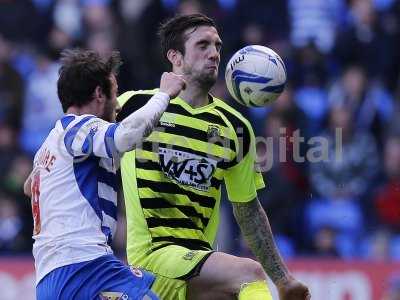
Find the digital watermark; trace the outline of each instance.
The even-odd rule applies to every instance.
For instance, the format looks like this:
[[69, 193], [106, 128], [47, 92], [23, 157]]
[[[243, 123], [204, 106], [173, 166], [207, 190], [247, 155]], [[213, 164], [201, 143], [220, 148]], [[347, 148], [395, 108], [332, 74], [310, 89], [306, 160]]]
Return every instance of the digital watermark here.
[[[279, 133], [272, 136], [252, 136], [247, 128], [220, 128], [216, 126], [211, 126], [201, 135], [185, 136], [166, 131], [165, 127], [155, 127], [149, 137], [141, 139], [133, 145], [133, 150], [137, 150], [136, 161], [142, 164], [158, 161], [160, 166], [171, 166], [171, 172], [179, 173], [189, 168], [192, 175], [199, 170], [215, 170], [219, 165], [227, 168], [235, 166], [251, 156], [259, 172], [268, 172], [274, 165], [291, 161], [295, 163], [311, 163], [328, 162], [332, 160], [340, 162], [343, 158], [343, 136], [341, 128], [337, 128], [328, 135], [305, 137], [299, 129], [292, 131], [284, 127], [279, 129]], [[75, 131], [71, 130], [60, 136], [59, 144], [68, 151], [61, 152], [73, 158], [76, 163], [82, 162], [93, 156], [103, 156], [107, 158], [120, 159], [123, 154], [119, 152], [115, 142], [115, 136], [104, 134], [104, 129], [100, 128], [97, 122]], [[168, 152], [168, 161], [162, 161], [166, 156]], [[212, 167], [205, 165], [212, 161]]]
[[278, 137], [266, 136], [258, 136], [255, 138], [256, 156], [256, 163], [260, 172], [267, 172], [272, 168], [274, 164], [285, 163], [289, 161], [296, 163], [311, 163], [328, 162], [331, 160], [338, 162], [342, 161], [343, 157], [343, 139], [342, 128], [336, 128], [333, 134], [316, 136], [307, 138], [301, 135], [301, 131], [298, 129], [292, 132], [290, 136], [287, 135], [288, 130], [285, 128], [280, 128], [280, 133]]

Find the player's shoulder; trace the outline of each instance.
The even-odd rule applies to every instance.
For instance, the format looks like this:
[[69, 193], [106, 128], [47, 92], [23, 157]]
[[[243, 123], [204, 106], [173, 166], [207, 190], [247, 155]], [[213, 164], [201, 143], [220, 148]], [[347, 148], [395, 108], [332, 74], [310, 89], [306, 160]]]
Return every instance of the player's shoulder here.
[[94, 115], [88, 114], [77, 115], [73, 114], [67, 114], [63, 116], [56, 122], [55, 128], [61, 128], [62, 130], [66, 130], [70, 128], [75, 126], [77, 123], [82, 124], [86, 123], [90, 121], [99, 120], [99, 118]]
[[213, 100], [215, 104], [215, 107], [218, 111], [224, 115], [226, 119], [230, 122], [235, 129], [238, 128], [248, 128], [248, 130], [252, 131], [252, 127], [250, 122], [241, 113], [231, 106], [224, 101], [214, 96], [213, 95]]
[[215, 107], [218, 111], [224, 115], [235, 131], [238, 137], [240, 136], [241, 138], [242, 147], [239, 147], [238, 150], [242, 149], [244, 151], [241, 155], [245, 156], [249, 152], [251, 143], [255, 140], [255, 135], [251, 123], [239, 112], [224, 101], [213, 96], [213, 101], [216, 103]]
[[129, 102], [135, 101], [136, 102], [140, 101], [142, 98], [147, 99], [148, 99], [158, 91], [158, 89], [151, 89], [149, 90], [133, 90], [127, 91], [123, 93], [119, 96], [117, 97], [118, 103], [121, 107]]
[[117, 121], [121, 121], [130, 114], [135, 111], [144, 106], [147, 102], [159, 89], [152, 89], [150, 90], [135, 90], [127, 91], [120, 95], [117, 99], [118, 103], [120, 107], [120, 110], [117, 116]]

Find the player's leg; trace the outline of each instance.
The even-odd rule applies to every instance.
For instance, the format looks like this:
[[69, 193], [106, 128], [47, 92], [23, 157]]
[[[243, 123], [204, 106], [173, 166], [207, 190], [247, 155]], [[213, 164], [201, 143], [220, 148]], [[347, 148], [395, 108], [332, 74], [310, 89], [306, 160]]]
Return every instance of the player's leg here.
[[67, 265], [56, 268], [49, 273], [42, 279], [41, 279], [36, 288], [36, 300], [50, 300], [54, 299], [61, 300], [67, 300], [76, 299], [75, 295], [79, 289], [84, 295], [84, 299], [89, 299], [89, 291], [91, 287], [85, 285], [85, 277], [88, 277], [85, 273], [86, 266], [90, 266], [91, 261], [83, 262]]
[[[58, 299], [58, 295], [60, 290], [63, 283], [62, 280], [62, 276], [59, 276], [55, 273], [58, 273], [57, 269], [56, 270], [54, 270], [48, 274], [37, 284], [36, 289], [36, 299], [39, 300], [47, 300]], [[61, 268], [58, 269], [59, 271]]]
[[273, 300], [266, 284], [266, 276], [260, 264], [254, 260], [234, 256], [220, 252], [215, 252], [209, 256], [202, 267], [199, 275], [189, 280], [187, 290], [187, 300], [224, 299], [236, 299], [245, 300], [249, 299], [268, 300]]
[[109, 277], [105, 279], [100, 283], [98, 289], [91, 294], [99, 296], [95, 299], [104, 300], [160, 300], [150, 289], [155, 277], [151, 274], [142, 270], [134, 268], [130, 269], [122, 264], [122, 268], [116, 272], [111, 273]]
[[187, 281], [192, 277], [197, 276], [200, 271], [198, 267], [202, 265], [206, 259], [213, 251], [191, 250], [181, 246], [175, 245], [170, 245], [152, 252], [138, 260], [130, 262], [137, 266], [139, 266], [154, 273], [157, 277], [151, 289], [156, 292], [160, 299], [165, 300], [186, 300], [186, 287]]
[[37, 300], [51, 300], [55, 299], [60, 300], [101, 299], [148, 300], [158, 300], [158, 298], [150, 292], [150, 288], [155, 278], [153, 274], [137, 269], [131, 269], [123, 264], [112, 255], [106, 255], [93, 260], [69, 265], [58, 268], [49, 273], [37, 286]]
[[[155, 275], [137, 268], [130, 268], [122, 263], [113, 256], [112, 255], [103, 257], [101, 262], [97, 261], [95, 266], [92, 271], [88, 285], [93, 286], [91, 293], [91, 297], [98, 296], [96, 299], [107, 300], [111, 299], [142, 300], [158, 300], [154, 293], [151, 292], [150, 289], [155, 279]], [[79, 296], [77, 299], [84, 299]]]

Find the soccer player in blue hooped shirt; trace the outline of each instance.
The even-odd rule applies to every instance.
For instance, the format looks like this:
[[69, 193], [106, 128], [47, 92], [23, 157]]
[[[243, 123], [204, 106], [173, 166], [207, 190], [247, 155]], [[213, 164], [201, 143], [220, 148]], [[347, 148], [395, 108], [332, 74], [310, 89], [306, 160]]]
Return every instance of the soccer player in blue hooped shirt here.
[[34, 241], [33, 250], [35, 260], [37, 300], [104, 299], [159, 299], [150, 289], [155, 277], [147, 272], [125, 266], [114, 256], [110, 245], [116, 228], [117, 208], [117, 195], [116, 172], [122, 154], [135, 148], [152, 130], [172, 98], [176, 97], [185, 86], [184, 79], [173, 73], [164, 73], [161, 78], [159, 91], [139, 110], [131, 114], [120, 123], [114, 123], [117, 103], [117, 85], [116, 76], [121, 62], [119, 52], [112, 52], [108, 58], [103, 58], [96, 52], [87, 50], [73, 49], [62, 52], [58, 83], [58, 93], [65, 115], [57, 122], [45, 141], [36, 154], [33, 163], [33, 170], [24, 186], [25, 193], [31, 197], [34, 226], [33, 237]]

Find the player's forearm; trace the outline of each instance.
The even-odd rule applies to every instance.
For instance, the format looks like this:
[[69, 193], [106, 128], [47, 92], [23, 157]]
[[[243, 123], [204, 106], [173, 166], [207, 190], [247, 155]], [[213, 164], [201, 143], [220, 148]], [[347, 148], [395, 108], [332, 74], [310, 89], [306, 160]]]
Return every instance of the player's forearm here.
[[290, 275], [288, 270], [279, 253], [273, 238], [272, 231], [266, 214], [256, 197], [253, 201], [246, 203], [233, 203], [234, 213], [236, 219], [240, 227], [245, 240], [254, 254], [262, 265], [265, 271], [271, 279], [276, 285], [280, 284], [288, 279]]
[[131, 114], [121, 122], [115, 132], [115, 145], [118, 151], [122, 153], [134, 149], [136, 145], [149, 135], [158, 122], [161, 116], [167, 107], [170, 99], [168, 94], [160, 92], [157, 92], [143, 107]]

